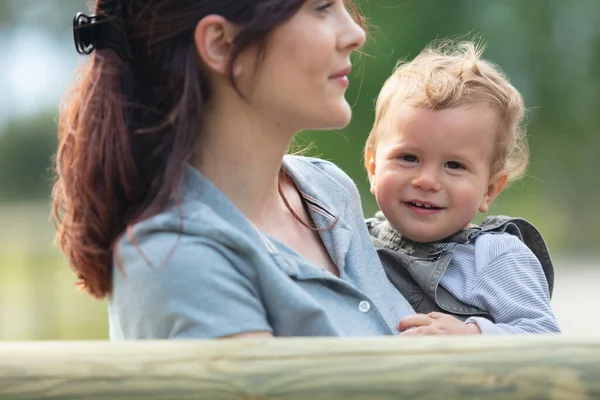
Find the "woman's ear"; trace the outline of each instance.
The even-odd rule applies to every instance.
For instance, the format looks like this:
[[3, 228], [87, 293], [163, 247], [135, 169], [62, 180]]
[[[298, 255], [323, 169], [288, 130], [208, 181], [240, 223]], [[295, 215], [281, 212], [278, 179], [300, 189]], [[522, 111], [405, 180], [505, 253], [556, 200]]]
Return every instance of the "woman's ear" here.
[[197, 53], [204, 66], [211, 71], [221, 75], [227, 75], [231, 53], [233, 47], [232, 45], [238, 30], [236, 25], [232, 24], [223, 17], [218, 15], [208, 15], [200, 20], [196, 26], [194, 34], [194, 40]]
[[480, 205], [479, 210], [481, 213], [485, 213], [489, 210], [489, 206], [498, 195], [499, 195], [506, 185], [508, 176], [506, 171], [503, 170], [497, 173], [490, 178], [488, 185], [487, 190], [483, 197], [482, 201]]

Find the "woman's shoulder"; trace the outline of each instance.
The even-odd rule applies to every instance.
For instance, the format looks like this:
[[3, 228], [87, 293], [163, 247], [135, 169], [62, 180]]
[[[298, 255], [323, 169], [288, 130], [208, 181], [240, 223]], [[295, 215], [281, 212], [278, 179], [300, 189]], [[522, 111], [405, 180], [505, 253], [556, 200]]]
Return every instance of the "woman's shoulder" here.
[[341, 191], [347, 193], [352, 193], [357, 192], [357, 188], [354, 182], [344, 171], [331, 161], [313, 157], [294, 155], [287, 155], [284, 159], [284, 164], [288, 169], [292, 167], [301, 173], [315, 185], [329, 185], [331, 190], [335, 188], [331, 184], [336, 183], [335, 187]]
[[255, 253], [259, 253], [259, 241], [253, 240], [256, 235], [254, 228], [245, 216], [213, 185], [197, 173], [189, 171], [176, 195], [164, 209], [155, 215], [134, 224], [124, 233], [118, 242], [115, 254], [116, 262], [121, 262], [125, 268], [134, 268], [141, 265], [164, 265], [166, 260], [172, 260], [184, 264], [188, 262], [215, 263], [217, 259], [234, 260], [236, 265], [243, 265], [239, 260], [250, 260]]
[[323, 171], [334, 174], [342, 176], [349, 178], [347, 174], [333, 162], [325, 159], [314, 157], [305, 156], [299, 155], [286, 155], [284, 158], [284, 164], [292, 164], [298, 167], [302, 166], [309, 167], [315, 167]]
[[247, 236], [217, 211], [200, 201], [184, 202], [178, 206], [170, 206], [162, 212], [131, 226], [121, 237], [116, 248], [117, 254], [125, 259], [125, 264], [129, 264], [128, 259], [132, 257], [137, 259], [143, 254], [151, 264], [160, 264], [172, 253], [186, 254], [184, 257], [202, 259], [208, 253], [212, 254], [233, 252], [237, 253], [252, 251]]
[[[114, 256], [113, 279], [113, 289], [109, 298], [109, 310], [111, 318], [111, 338], [218, 337], [253, 330], [269, 331], [270, 327], [263, 321], [259, 280], [260, 270], [269, 267], [269, 261], [253, 241], [207, 205], [198, 201], [193, 203], [184, 203], [180, 209], [170, 208], [155, 216], [136, 224], [120, 240]], [[232, 323], [231, 315], [234, 311], [243, 315], [242, 322]]]
[[157, 214], [133, 224], [123, 236], [122, 240], [127, 240], [128, 237], [135, 237], [181, 235], [214, 238], [219, 237], [219, 232], [231, 230], [231, 224], [227, 222], [224, 215], [200, 200], [185, 200], [178, 201], [174, 201]]

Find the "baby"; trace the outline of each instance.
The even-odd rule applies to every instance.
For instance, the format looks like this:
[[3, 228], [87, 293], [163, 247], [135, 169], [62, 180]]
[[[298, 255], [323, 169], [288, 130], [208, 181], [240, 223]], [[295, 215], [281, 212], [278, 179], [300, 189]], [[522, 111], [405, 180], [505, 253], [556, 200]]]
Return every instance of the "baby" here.
[[490, 205], [508, 183], [522, 177], [528, 164], [528, 149], [523, 123], [525, 111], [523, 98], [498, 68], [481, 58], [481, 50], [472, 42], [445, 42], [425, 48], [413, 61], [400, 64], [383, 86], [376, 103], [376, 120], [365, 147], [365, 161], [371, 189], [382, 212], [366, 221], [389, 278], [416, 310], [417, 314], [402, 320], [397, 328], [405, 335], [428, 334], [512, 334], [560, 332], [550, 304], [553, 286], [553, 268], [547, 248], [538, 230], [525, 220], [506, 217], [489, 217], [478, 227], [471, 223], [477, 212], [486, 213]]

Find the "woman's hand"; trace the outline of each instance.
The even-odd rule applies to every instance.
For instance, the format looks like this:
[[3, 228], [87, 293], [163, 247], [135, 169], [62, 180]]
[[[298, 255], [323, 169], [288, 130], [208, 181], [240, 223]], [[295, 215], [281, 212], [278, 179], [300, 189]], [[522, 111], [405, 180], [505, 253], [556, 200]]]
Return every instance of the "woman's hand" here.
[[432, 312], [428, 314], [416, 314], [402, 319], [399, 324], [398, 329], [402, 332], [399, 334], [404, 336], [411, 335], [461, 335], [482, 334], [477, 324], [473, 323], [467, 324], [451, 315], [437, 312]]

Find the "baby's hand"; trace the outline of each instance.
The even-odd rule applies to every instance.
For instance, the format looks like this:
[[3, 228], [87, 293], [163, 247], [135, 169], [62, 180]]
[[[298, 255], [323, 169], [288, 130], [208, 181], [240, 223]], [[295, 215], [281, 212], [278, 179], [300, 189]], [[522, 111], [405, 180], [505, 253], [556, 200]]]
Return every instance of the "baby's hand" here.
[[399, 324], [398, 328], [401, 332], [400, 335], [459, 335], [482, 334], [477, 324], [473, 323], [467, 324], [451, 315], [437, 312], [432, 312], [428, 314], [416, 314], [402, 319]]

